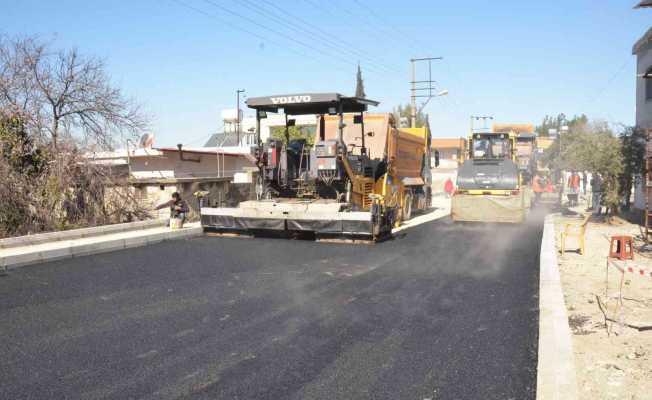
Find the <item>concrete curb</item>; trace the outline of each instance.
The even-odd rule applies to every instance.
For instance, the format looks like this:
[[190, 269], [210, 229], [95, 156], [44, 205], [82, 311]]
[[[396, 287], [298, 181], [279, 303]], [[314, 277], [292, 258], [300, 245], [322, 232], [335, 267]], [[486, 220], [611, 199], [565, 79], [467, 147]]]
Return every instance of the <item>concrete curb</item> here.
[[568, 318], [563, 296], [557, 260], [557, 252], [555, 244], [555, 231], [552, 216], [548, 215], [545, 220], [540, 257], [539, 327], [538, 361], [537, 376], [537, 400], [574, 400], [578, 399], [577, 384], [571, 334], [568, 322]]
[[[23, 246], [23, 249], [14, 249], [14, 254], [10, 254], [0, 257], [0, 267], [4, 269], [11, 269], [32, 264], [40, 263], [107, 252], [143, 246], [169, 240], [189, 238], [203, 235], [203, 228], [196, 222], [182, 229], [172, 230], [166, 227], [160, 227], [137, 231], [119, 232], [106, 235], [67, 241], [60, 241]], [[4, 253], [10, 253], [6, 249]]]
[[168, 220], [164, 219], [157, 219], [155, 220], [149, 220], [126, 223], [107, 225], [85, 228], [43, 233], [23, 236], [0, 239], [0, 249], [4, 249], [35, 245], [52, 242], [98, 236], [122, 232], [126, 232], [164, 226], [167, 225]]

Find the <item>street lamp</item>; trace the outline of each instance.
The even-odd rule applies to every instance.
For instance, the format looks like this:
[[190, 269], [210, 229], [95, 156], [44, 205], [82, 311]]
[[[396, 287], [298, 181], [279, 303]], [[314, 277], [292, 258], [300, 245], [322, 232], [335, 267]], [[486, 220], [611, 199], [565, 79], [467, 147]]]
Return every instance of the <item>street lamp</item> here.
[[236, 130], [237, 132], [237, 145], [239, 148], [240, 144], [240, 134], [241, 126], [240, 128], [241, 123], [240, 112], [240, 94], [245, 92], [245, 90], [243, 89], [238, 89], [237, 91], [236, 89], [237, 101], [237, 110], [236, 108], [237, 116]]
[[[432, 96], [427, 99], [421, 106], [418, 110], [417, 114], [421, 112], [425, 107], [427, 105], [431, 98], [445, 96], [449, 94], [449, 92], [446, 88], [435, 95]], [[414, 122], [414, 123], [416, 127], [416, 122]]]

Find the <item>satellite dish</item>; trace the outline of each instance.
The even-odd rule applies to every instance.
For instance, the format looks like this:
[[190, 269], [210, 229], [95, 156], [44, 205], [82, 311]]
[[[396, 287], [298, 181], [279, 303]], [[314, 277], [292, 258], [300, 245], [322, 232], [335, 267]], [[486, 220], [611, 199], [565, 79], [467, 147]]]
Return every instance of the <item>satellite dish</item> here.
[[144, 133], [140, 138], [139, 143], [139, 147], [142, 148], [147, 149], [151, 149], [153, 145], [154, 141], [154, 135], [149, 133]]

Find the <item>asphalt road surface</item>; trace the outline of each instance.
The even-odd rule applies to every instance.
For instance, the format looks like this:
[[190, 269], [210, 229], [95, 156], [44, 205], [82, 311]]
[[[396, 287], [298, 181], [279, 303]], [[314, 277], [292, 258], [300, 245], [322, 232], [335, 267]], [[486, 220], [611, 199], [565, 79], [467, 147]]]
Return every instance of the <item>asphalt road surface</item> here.
[[535, 399], [538, 326], [538, 262], [543, 216], [535, 215], [523, 226], [456, 225], [447, 220], [434, 221], [403, 232], [395, 240], [375, 245], [341, 245], [292, 240], [203, 237], [21, 268], [0, 279], [0, 399], [386, 399]]

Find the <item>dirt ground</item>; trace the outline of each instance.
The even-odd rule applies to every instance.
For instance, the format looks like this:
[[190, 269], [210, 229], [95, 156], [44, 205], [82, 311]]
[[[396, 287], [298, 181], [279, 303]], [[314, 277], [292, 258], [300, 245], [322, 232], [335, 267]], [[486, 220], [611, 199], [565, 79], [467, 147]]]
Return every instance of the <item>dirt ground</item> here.
[[[590, 220], [586, 232], [586, 255], [578, 255], [576, 239], [567, 240], [566, 252], [559, 255], [560, 272], [573, 340], [580, 399], [622, 399], [633, 400], [652, 399], [652, 278], [625, 272], [621, 292], [619, 288], [622, 273], [611, 266], [607, 271], [606, 262], [609, 251], [609, 238], [614, 235], [629, 235], [635, 238], [635, 246], [637, 250], [633, 264], [652, 271], [652, 248], [646, 248], [643, 244], [639, 225], [632, 224], [618, 218], [607, 224], [603, 218], [594, 216]], [[574, 216], [555, 215], [557, 249], [560, 250], [560, 233], [566, 223], [578, 224], [586, 213], [584, 204], [571, 210], [579, 214]], [[622, 306], [618, 301], [622, 293]]]

